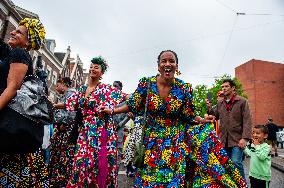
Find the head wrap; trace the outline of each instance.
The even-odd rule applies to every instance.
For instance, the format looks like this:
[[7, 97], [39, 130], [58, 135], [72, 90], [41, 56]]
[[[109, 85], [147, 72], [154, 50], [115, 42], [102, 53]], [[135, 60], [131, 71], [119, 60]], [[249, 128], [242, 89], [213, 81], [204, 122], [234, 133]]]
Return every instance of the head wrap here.
[[37, 19], [29, 18], [24, 18], [24, 19], [20, 21], [19, 25], [22, 25], [26, 27], [28, 31], [28, 39], [29, 43], [27, 49], [29, 50], [31, 49], [36, 50], [40, 49], [41, 46], [45, 39], [45, 32], [46, 34], [44, 27], [41, 22]]
[[104, 73], [107, 71], [108, 67], [108, 65], [102, 56], [99, 56], [94, 58], [90, 61], [94, 64], [97, 64], [101, 66], [102, 70], [103, 74]]

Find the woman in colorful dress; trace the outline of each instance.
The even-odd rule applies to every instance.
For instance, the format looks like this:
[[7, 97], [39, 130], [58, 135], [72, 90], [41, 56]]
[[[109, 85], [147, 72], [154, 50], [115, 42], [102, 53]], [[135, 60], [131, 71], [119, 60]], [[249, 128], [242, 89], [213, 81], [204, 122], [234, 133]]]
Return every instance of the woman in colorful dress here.
[[[242, 178], [238, 170], [228, 158], [226, 153], [217, 137], [212, 124], [208, 123], [209, 119], [202, 119], [194, 115], [194, 107], [192, 103], [192, 90], [191, 85], [175, 77], [175, 73], [178, 72], [178, 58], [175, 52], [168, 50], [161, 52], [158, 58], [158, 67], [159, 75], [146, 78], [142, 78], [139, 82], [137, 89], [126, 102], [126, 105], [118, 108], [109, 108], [101, 106], [99, 110], [108, 114], [124, 113], [129, 111], [135, 114], [142, 115], [146, 104], [146, 100], [148, 100], [147, 113], [147, 120], [143, 142], [145, 149], [144, 163], [142, 168], [138, 168], [135, 179], [134, 186], [138, 188], [145, 187], [163, 188], [178, 187], [246, 187], [246, 183]], [[195, 125], [195, 119], [199, 122], [204, 124]]]
[[104, 113], [100, 113], [97, 108], [102, 105], [112, 108], [123, 101], [127, 94], [125, 94], [110, 85], [102, 83], [100, 81], [108, 66], [102, 57], [97, 57], [92, 59], [89, 71], [89, 84], [81, 87], [69, 98], [66, 100], [65, 105], [68, 110], [74, 110], [78, 109], [82, 112], [83, 120], [83, 125], [79, 129], [79, 134], [74, 159], [74, 163], [71, 177], [68, 183], [67, 187], [81, 188], [90, 187], [108, 188], [117, 187], [117, 176], [118, 172], [117, 159], [117, 137], [116, 128], [114, 124], [112, 116], [110, 116]]
[[[72, 138], [72, 133], [77, 127], [75, 123], [76, 112], [70, 112], [65, 109], [58, 109], [54, 115], [54, 121], [55, 119], [54, 128], [54, 133], [50, 141], [50, 160], [48, 168], [49, 172], [50, 182], [50, 187], [66, 187], [67, 184], [72, 171], [73, 160], [77, 138]], [[75, 90], [71, 88], [72, 82], [69, 77], [60, 78], [57, 82], [56, 89], [57, 93], [63, 96], [59, 100], [59, 102], [63, 102], [73, 94]]]
[[[16, 94], [17, 90], [20, 88], [25, 76], [33, 74], [33, 66], [32, 59], [28, 51], [31, 50], [39, 50], [45, 38], [45, 31], [43, 26], [39, 20], [35, 19], [26, 18], [21, 20], [18, 27], [10, 33], [12, 37], [7, 41], [11, 48], [5, 48], [7, 57], [1, 57], [0, 66], [0, 113], [6, 109], [9, 102]], [[48, 181], [47, 170], [46, 170], [42, 152], [40, 149], [33, 153], [0, 153], [0, 187], [14, 187], [29, 188], [48, 187]], [[12, 118], [20, 123], [26, 123], [30, 125], [38, 126], [35, 122], [23, 117], [19, 114], [16, 113]], [[0, 43], [0, 51], [3, 52], [1, 47], [6, 45], [2, 40]], [[43, 135], [43, 125], [42, 127], [42, 137]]]

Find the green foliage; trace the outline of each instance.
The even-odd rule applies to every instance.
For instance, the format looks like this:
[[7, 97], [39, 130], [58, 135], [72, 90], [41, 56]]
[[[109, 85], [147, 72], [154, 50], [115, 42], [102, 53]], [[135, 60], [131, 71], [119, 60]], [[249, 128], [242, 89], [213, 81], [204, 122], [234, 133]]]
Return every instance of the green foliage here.
[[209, 88], [208, 89], [206, 85], [197, 85], [194, 89], [193, 95], [194, 95], [193, 99], [194, 99], [195, 111], [196, 115], [201, 116], [203, 117], [206, 112], [207, 112], [207, 108], [205, 102], [206, 97], [207, 99], [207, 93], [211, 93], [212, 95], [212, 105], [216, 105], [217, 103], [217, 93], [222, 90], [221, 89], [222, 81], [225, 79], [233, 79], [236, 84], [236, 88], [237, 94], [246, 98], [247, 98], [247, 96], [244, 91], [241, 84], [237, 79], [238, 78], [232, 78], [231, 75], [226, 74], [215, 80], [214, 84]]
[[208, 89], [206, 85], [197, 85], [193, 91], [193, 97], [195, 108], [195, 112], [197, 116], [203, 116], [206, 112], [207, 111], [205, 101], [208, 91]]

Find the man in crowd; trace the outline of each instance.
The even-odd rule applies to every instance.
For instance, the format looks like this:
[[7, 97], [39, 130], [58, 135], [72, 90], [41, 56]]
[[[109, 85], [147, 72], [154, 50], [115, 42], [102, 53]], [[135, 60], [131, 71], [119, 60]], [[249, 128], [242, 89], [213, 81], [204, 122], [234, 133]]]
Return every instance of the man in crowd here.
[[229, 79], [224, 79], [221, 86], [224, 95], [224, 99], [218, 101], [215, 109], [212, 109], [212, 105], [207, 100], [207, 104], [209, 115], [213, 115], [217, 118], [215, 119], [220, 120], [220, 124], [219, 131], [221, 141], [228, 153], [233, 162], [237, 165], [243, 177], [245, 178], [243, 164], [243, 150], [245, 147], [247, 142], [251, 137], [252, 131], [252, 127], [251, 116], [249, 108], [248, 101], [244, 98], [236, 94], [235, 90], [236, 86], [233, 80]]
[[268, 129], [268, 136], [267, 140], [270, 145], [271, 145], [274, 150], [275, 154], [273, 155], [271, 155], [276, 157], [278, 156], [277, 149], [277, 143], [276, 132], [280, 131], [278, 130], [278, 126], [277, 125], [273, 123], [273, 121], [272, 117], [269, 117], [268, 119], [268, 123], [266, 125]]

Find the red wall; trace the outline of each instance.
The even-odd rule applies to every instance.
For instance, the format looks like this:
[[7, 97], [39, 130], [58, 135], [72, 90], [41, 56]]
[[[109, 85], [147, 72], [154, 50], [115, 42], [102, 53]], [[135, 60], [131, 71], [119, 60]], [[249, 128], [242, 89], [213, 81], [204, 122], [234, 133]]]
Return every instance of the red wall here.
[[236, 76], [242, 84], [245, 91], [248, 96], [248, 99], [253, 118], [253, 124], [263, 124], [267, 122], [268, 116], [271, 116], [276, 124], [284, 126], [284, 64], [270, 62], [266, 61], [256, 60], [253, 59], [235, 68], [235, 74]]

